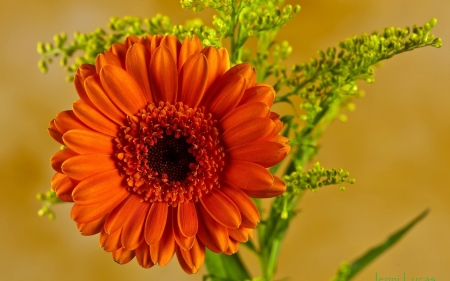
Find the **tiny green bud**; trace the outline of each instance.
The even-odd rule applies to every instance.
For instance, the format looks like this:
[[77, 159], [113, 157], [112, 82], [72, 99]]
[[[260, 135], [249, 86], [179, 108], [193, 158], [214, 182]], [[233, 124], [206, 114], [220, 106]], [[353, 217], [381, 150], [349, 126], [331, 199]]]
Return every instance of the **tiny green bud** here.
[[39, 209], [41, 210], [38, 210], [37, 215], [41, 217], [45, 215], [45, 211], [43, 209]]
[[53, 38], [54, 42], [55, 42], [55, 46], [58, 48], [61, 48], [63, 44], [63, 40], [57, 35], [56, 34]]
[[67, 62], [67, 57], [65, 56], [63, 56], [60, 61], [60, 66], [66, 66]]
[[322, 60], [325, 59], [325, 53], [321, 50], [320, 50], [317, 52], [319, 56]]
[[46, 43], [45, 45], [45, 49], [48, 53], [49, 52], [53, 49], [53, 46], [50, 44], [52, 43]]
[[290, 5], [288, 5], [284, 7], [283, 12], [284, 15], [289, 15], [292, 11], [292, 6]]
[[48, 207], [49, 206], [43, 206], [38, 212], [38, 216], [43, 216], [49, 213], [50, 211]]
[[352, 112], [356, 109], [356, 105], [353, 103], [348, 103], [346, 107], [347, 111]]
[[40, 54], [44, 54], [45, 52], [45, 47], [43, 42], [38, 42], [37, 47], [37, 52]]
[[345, 186], [340, 186], [340, 190], [343, 191], [345, 191]]
[[296, 14], [300, 12], [301, 6], [300, 5], [296, 5], [294, 8], [294, 13]]
[[373, 77], [368, 77], [367, 79], [366, 77], [366, 82], [370, 84], [373, 83], [375, 82], [373, 81], [375, 81]]
[[344, 123], [348, 121], [348, 119], [347, 115], [343, 114], [340, 114], [339, 116], [339, 120]]
[[281, 12], [279, 8], [277, 6], [275, 10], [277, 17], [281, 17]]
[[410, 29], [411, 28], [407, 27], [403, 29], [402, 30], [402, 36], [405, 37], [410, 33]]
[[287, 219], [288, 218], [288, 214], [287, 210], [283, 209], [281, 213], [281, 218], [283, 219]]
[[431, 27], [432, 28], [437, 24], [437, 20], [438, 19], [434, 18], [430, 20], [429, 24]]
[[41, 71], [42, 73], [46, 73], [48, 71], [46, 62], [44, 60], [40, 60], [38, 63], [38, 67]]
[[433, 46], [437, 48], [443, 47], [442, 46], [442, 39], [440, 38], [436, 38], [432, 43]]
[[44, 201], [45, 199], [45, 195], [41, 193], [37, 193], [39, 194], [36, 194], [36, 199], [40, 201]]

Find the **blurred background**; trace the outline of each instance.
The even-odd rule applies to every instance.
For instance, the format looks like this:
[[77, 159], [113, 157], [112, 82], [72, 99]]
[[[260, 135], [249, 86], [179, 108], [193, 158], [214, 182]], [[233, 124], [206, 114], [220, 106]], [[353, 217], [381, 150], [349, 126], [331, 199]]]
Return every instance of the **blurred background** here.
[[[433, 278], [437, 280], [450, 280], [448, 266], [450, 262], [450, 81], [450, 2], [446, 0], [421, 1], [417, 0], [300, 0], [286, 2], [303, 6], [300, 14], [279, 33], [278, 41], [289, 40], [294, 49], [289, 64], [307, 61], [319, 49], [334, 46], [340, 39], [389, 26], [420, 25], [434, 17], [440, 19], [433, 32], [444, 39], [442, 49], [426, 48], [403, 54], [386, 62], [376, 71], [375, 84], [359, 84], [367, 96], [356, 101], [356, 111], [349, 114], [348, 123], [333, 122], [321, 141], [321, 150], [317, 159], [323, 166], [347, 169], [357, 181], [343, 192], [337, 187], [326, 187], [315, 193], [307, 193], [299, 207], [300, 211], [282, 246], [276, 278], [292, 280], [330, 280], [341, 261], [351, 261], [398, 229], [428, 207], [431, 211], [429, 216], [417, 226], [398, 244], [356, 277], [355, 281], [375, 280], [376, 273], [380, 277], [398, 277], [406, 273], [407, 278]], [[119, 266], [98, 245], [98, 237], [81, 237], [69, 215], [71, 203], [54, 207], [57, 217], [55, 221], [35, 215], [41, 204], [35, 198], [36, 193], [48, 190], [53, 172], [48, 160], [59, 147], [47, 134], [46, 129], [49, 121], [59, 112], [70, 108], [77, 96], [73, 84], [64, 81], [66, 74], [55, 62], [45, 76], [37, 68], [36, 42], [49, 42], [55, 34], [65, 31], [71, 36], [73, 31], [88, 32], [98, 27], [106, 28], [110, 17], [130, 15], [150, 18], [158, 12], [170, 16], [174, 24], [183, 24], [187, 19], [200, 16], [180, 8], [179, 1], [122, 0], [36, 1], [28, 0], [6, 1], [0, 3], [0, 33], [3, 39], [0, 49], [0, 121], [2, 134], [0, 150], [1, 195], [0, 200], [0, 238], [2, 242], [0, 260], [0, 280], [201, 280], [204, 269], [194, 276], [187, 276], [180, 268], [175, 258], [168, 266], [142, 270], [135, 261]], [[253, 275], [258, 273], [257, 261], [243, 251]], [[210, 24], [211, 12], [200, 15], [206, 24]]]

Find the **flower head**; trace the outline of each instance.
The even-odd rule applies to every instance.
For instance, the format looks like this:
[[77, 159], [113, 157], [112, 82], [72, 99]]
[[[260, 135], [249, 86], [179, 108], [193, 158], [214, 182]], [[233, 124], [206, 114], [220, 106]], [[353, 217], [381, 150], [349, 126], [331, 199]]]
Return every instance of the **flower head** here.
[[60, 199], [74, 203], [70, 215], [83, 235], [100, 234], [100, 244], [120, 264], [126, 263], [135, 257], [141, 266], [148, 268], [156, 264], [163, 266], [169, 262], [175, 253], [182, 268], [188, 273], [196, 273], [204, 262], [205, 247], [216, 253], [234, 254], [240, 242], [246, 242], [259, 222], [259, 212], [250, 197], [272, 197], [284, 193], [285, 185], [281, 179], [271, 174], [266, 168], [279, 163], [288, 153], [287, 139], [279, 135], [282, 125], [278, 115], [270, 111], [275, 95], [273, 88], [266, 84], [255, 83], [255, 72], [249, 64], [240, 64], [230, 68], [227, 49], [210, 47], [202, 48], [199, 38], [186, 38], [182, 44], [173, 36], [148, 36], [141, 38], [129, 36], [123, 44], [114, 44], [108, 51], [98, 56], [94, 65], [83, 65], [78, 69], [74, 82], [80, 99], [73, 103], [73, 109], [59, 113], [49, 126], [49, 134], [66, 148], [54, 154], [50, 162], [56, 172], [52, 180], [52, 187]]

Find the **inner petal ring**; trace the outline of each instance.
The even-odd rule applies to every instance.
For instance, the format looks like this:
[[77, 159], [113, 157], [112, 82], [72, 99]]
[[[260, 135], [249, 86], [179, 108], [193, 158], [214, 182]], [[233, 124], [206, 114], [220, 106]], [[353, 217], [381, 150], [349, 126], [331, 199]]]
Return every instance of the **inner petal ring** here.
[[204, 194], [208, 193], [212, 188], [219, 188], [219, 173], [223, 170], [225, 154], [224, 149], [220, 143], [216, 120], [203, 108], [192, 108], [180, 102], [174, 104], [159, 102], [159, 104], [150, 103], [133, 116], [128, 116], [126, 125], [121, 127], [115, 141], [115, 155], [119, 169], [125, 178], [127, 189], [131, 192], [140, 195], [143, 200], [150, 202], [166, 202], [174, 206], [185, 201], [193, 200], [195, 202]]

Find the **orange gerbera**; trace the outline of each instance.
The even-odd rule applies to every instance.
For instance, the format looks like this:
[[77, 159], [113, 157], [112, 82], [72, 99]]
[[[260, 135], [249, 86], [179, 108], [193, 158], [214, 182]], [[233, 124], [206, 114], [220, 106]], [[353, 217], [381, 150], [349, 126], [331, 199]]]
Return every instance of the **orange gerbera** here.
[[98, 56], [94, 65], [85, 64], [78, 69], [74, 82], [80, 99], [73, 103], [73, 109], [59, 113], [50, 123], [49, 135], [66, 147], [52, 156], [51, 163], [56, 173], [52, 180], [52, 187], [60, 199], [74, 203], [70, 214], [83, 235], [100, 234], [100, 244], [120, 264], [126, 263], [135, 257], [142, 267], [149, 268], [155, 264], [166, 265], [175, 253], [182, 268], [188, 273], [196, 273], [204, 262], [205, 247], [216, 253], [234, 254], [240, 242], [246, 242], [260, 220], [259, 212], [250, 197], [260, 198], [277, 196], [285, 192], [285, 184], [281, 179], [271, 174], [266, 168], [279, 163], [289, 152], [288, 139], [278, 135], [283, 126], [278, 115], [270, 111], [275, 95], [273, 88], [266, 84], [255, 83], [255, 70], [248, 64], [239, 64], [229, 69], [229, 57], [225, 48], [203, 47], [198, 37], [186, 38], [182, 44], [173, 36], [148, 36], [141, 38], [129, 36], [123, 44], [114, 44], [108, 51]]

